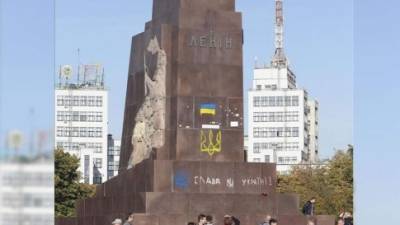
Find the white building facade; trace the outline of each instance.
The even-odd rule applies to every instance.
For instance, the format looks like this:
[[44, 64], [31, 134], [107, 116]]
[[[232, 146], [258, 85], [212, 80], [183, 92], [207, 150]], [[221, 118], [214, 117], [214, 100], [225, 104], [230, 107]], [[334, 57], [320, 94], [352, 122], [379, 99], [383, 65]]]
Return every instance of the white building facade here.
[[249, 162], [264, 162], [277, 163], [277, 171], [281, 173], [285, 173], [289, 172], [292, 165], [304, 163], [314, 163], [318, 158], [318, 102], [310, 99], [306, 90], [297, 87], [295, 74], [290, 70], [287, 59], [283, 50], [283, 27], [282, 0], [276, 0], [276, 41], [275, 43], [276, 49], [270, 65], [262, 67], [256, 66], [254, 70], [252, 86], [248, 93], [248, 151], [247, 158]]
[[0, 224], [9, 225], [18, 225], [22, 224], [31, 225], [54, 225], [54, 164], [53, 160], [47, 159], [38, 159], [36, 160], [29, 160], [29, 162], [5, 161], [0, 162]]
[[[80, 160], [81, 183], [99, 184], [107, 180], [107, 160], [108, 148], [107, 144], [108, 124], [108, 92], [105, 88], [102, 79], [101, 70], [96, 69], [95, 74], [90, 77], [89, 71], [84, 77], [85, 81], [72, 84], [68, 82], [62, 83], [60, 75], [60, 82], [57, 86], [55, 92], [55, 146], [63, 149], [64, 151], [77, 156]], [[89, 69], [84, 68], [84, 74]], [[61, 74], [66, 72], [59, 72]]]
[[107, 164], [108, 168], [108, 179], [110, 179], [113, 177], [118, 175], [119, 167], [120, 152], [121, 146], [121, 140], [118, 140], [114, 139], [112, 135], [110, 133], [108, 136], [108, 160]]

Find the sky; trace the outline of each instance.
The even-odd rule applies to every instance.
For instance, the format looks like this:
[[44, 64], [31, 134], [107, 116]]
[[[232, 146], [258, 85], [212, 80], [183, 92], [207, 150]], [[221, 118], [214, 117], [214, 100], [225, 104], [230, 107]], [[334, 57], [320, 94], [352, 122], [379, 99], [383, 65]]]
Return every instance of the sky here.
[[[16, 129], [22, 131], [24, 135], [21, 151], [30, 153], [30, 140], [34, 140], [37, 132], [42, 131], [50, 133], [53, 128], [53, 85], [51, 81], [54, 68], [54, 5], [52, 0], [41, 0], [39, 5], [36, 1], [12, 0], [0, 0], [0, 44], [0, 137], [0, 155], [6, 153], [5, 148], [5, 140], [8, 132]], [[47, 135], [47, 145], [45, 145], [43, 151], [50, 149], [51, 136]]]
[[[285, 0], [286, 32], [285, 36], [286, 52], [298, 79], [299, 86], [306, 87], [311, 95], [320, 101], [320, 121], [321, 153], [325, 156], [331, 155], [335, 147], [339, 148], [353, 142], [353, 123], [355, 136], [355, 209], [357, 224], [399, 224], [398, 210], [400, 183], [398, 161], [400, 155], [398, 144], [399, 79], [397, 54], [400, 50], [400, 33], [398, 27], [400, 2], [396, 0], [377, 1], [371, 0], [355, 0], [353, 5], [351, 0], [311, 0], [305, 1]], [[12, 129], [21, 129], [27, 137], [31, 130], [51, 130], [53, 126], [53, 93], [56, 65], [77, 63], [76, 49], [81, 48], [81, 61], [86, 63], [99, 62], [105, 65], [107, 76], [106, 81], [110, 91], [111, 132], [118, 136], [121, 132], [123, 106], [126, 83], [131, 36], [143, 30], [145, 21], [150, 19], [151, 1], [127, 0], [114, 1], [98, 0], [58, 0], [56, 4], [51, 0], [32, 1], [24, 0], [0, 0], [0, 148], [4, 147], [5, 133]], [[268, 61], [273, 52], [273, 5], [272, 1], [252, 0], [237, 0], [237, 9], [243, 13], [245, 37], [244, 54], [245, 90], [249, 87], [254, 56]]]
[[355, 65], [355, 131], [355, 177], [356, 181], [355, 188], [356, 211], [359, 216], [358, 224], [382, 224], [395, 225], [400, 224], [400, 217], [398, 212], [400, 199], [399, 192], [400, 188], [399, 157], [400, 159], [399, 136], [400, 125], [399, 116], [400, 106], [399, 102], [400, 90], [399, 86], [400, 76], [399, 72], [400, 32], [398, 21], [400, 21], [400, 2], [396, 0], [377, 1], [371, 0], [360, 0], [355, 3]]

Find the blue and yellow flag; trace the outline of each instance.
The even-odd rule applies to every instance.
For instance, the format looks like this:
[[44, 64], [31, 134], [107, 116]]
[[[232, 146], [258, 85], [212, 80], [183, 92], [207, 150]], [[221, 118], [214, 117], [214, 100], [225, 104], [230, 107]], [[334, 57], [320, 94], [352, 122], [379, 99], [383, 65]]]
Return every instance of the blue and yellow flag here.
[[205, 103], [200, 105], [200, 115], [215, 115], [216, 113], [216, 104], [212, 103]]

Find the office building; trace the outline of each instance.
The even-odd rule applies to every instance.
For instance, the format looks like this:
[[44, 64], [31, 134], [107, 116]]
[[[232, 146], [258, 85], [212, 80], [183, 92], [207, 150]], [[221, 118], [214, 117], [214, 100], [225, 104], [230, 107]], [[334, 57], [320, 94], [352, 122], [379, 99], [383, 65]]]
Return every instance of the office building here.
[[59, 81], [56, 86], [55, 93], [55, 143], [56, 147], [63, 148], [65, 152], [75, 155], [80, 159], [81, 182], [92, 184], [98, 184], [103, 182], [108, 179], [107, 168], [107, 156], [108, 152], [107, 145], [108, 123], [108, 92], [104, 85], [104, 71], [101, 65], [80, 65], [77, 70], [76, 75], [76, 82], [72, 82], [72, 78], [73, 70], [71, 66], [66, 65], [60, 67]]
[[283, 173], [287, 173], [290, 169], [292, 165], [306, 163], [314, 163], [318, 158], [318, 102], [310, 98], [306, 90], [297, 87], [296, 80], [296, 76], [289, 66], [288, 60], [284, 53], [283, 42], [283, 19], [282, 0], [276, 0], [275, 52], [270, 64], [265, 66], [255, 66], [253, 77], [252, 86], [248, 93], [248, 144], [248, 151], [247, 158], [249, 162], [272, 162], [277, 163], [277, 171]]
[[118, 175], [119, 165], [120, 152], [121, 144], [121, 140], [118, 140], [114, 139], [112, 135], [110, 133], [108, 136], [108, 157], [107, 161], [108, 167], [108, 179], [109, 179], [117, 175]]

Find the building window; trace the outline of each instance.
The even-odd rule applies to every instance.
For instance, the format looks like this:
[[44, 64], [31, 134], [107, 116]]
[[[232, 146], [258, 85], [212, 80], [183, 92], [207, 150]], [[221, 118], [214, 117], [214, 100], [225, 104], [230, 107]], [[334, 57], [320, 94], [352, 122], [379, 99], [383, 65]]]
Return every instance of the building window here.
[[73, 106], [79, 106], [79, 96], [73, 96]]
[[265, 155], [265, 162], [269, 163], [270, 161], [270, 155]]
[[278, 163], [283, 164], [296, 164], [297, 162], [297, 157], [278, 157]]
[[283, 100], [283, 96], [278, 96], [277, 99], [277, 106], [283, 106], [284, 101]]
[[87, 106], [87, 97], [85, 96], [80, 96], [80, 100], [79, 103], [80, 101], [80, 106]]
[[298, 96], [292, 96], [292, 106], [299, 106], [299, 100]]
[[273, 96], [271, 96], [268, 98], [268, 102], [269, 106], [276, 106], [275, 99], [277, 97]]
[[84, 183], [89, 183], [90, 179], [90, 174], [89, 176], [90, 170], [89, 166], [90, 164], [90, 157], [89, 155], [85, 155], [84, 158]]
[[264, 107], [268, 106], [271, 107], [275, 107], [288, 106], [286, 107], [294, 106], [298, 106], [299, 104], [299, 97], [297, 96], [255, 96], [253, 99], [253, 103], [254, 107]]
[[253, 152], [256, 153], [260, 153], [261, 148], [259, 147], [261, 147], [259, 143], [254, 143], [253, 148]]
[[57, 137], [94, 137], [99, 138], [97, 137], [102, 137], [102, 128], [100, 127], [57, 127]]
[[101, 184], [102, 182], [102, 177], [100, 176], [94, 176], [93, 179], [93, 183], [96, 184]]
[[102, 105], [102, 96], [97, 96], [96, 99], [96, 105], [97, 107], [101, 107]]
[[94, 158], [94, 163], [96, 168], [102, 168], [102, 158]]
[[297, 127], [254, 127], [253, 130], [253, 137], [258, 138], [278, 137], [298, 137], [299, 135], [299, 128]]
[[259, 100], [261, 100], [259, 96], [257, 96], [253, 98], [253, 103], [254, 107], [258, 107], [261, 106], [261, 101]]
[[62, 96], [57, 96], [57, 106], [63, 106], [63, 100]]
[[253, 162], [260, 162], [260, 158], [255, 158], [254, 157]]

